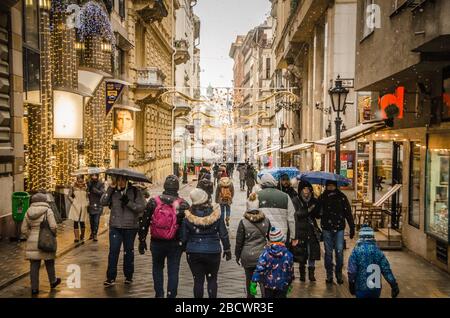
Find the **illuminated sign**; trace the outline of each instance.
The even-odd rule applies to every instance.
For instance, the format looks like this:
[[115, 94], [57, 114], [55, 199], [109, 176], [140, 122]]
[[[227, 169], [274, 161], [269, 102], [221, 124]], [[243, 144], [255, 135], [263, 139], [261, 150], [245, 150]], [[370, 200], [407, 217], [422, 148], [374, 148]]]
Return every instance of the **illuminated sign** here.
[[379, 104], [382, 114], [382, 119], [395, 118], [402, 119], [404, 114], [404, 101], [405, 87], [398, 87], [393, 94], [387, 94], [383, 96], [379, 99]]

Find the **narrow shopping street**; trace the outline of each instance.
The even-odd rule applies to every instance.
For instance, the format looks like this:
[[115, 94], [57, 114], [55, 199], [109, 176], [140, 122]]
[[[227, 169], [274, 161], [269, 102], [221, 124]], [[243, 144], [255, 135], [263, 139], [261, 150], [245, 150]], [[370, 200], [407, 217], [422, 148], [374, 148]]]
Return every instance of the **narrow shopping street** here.
[[[150, 298], [154, 297], [151, 264], [151, 255], [149, 251], [144, 255], [139, 255], [136, 243], [135, 258], [135, 276], [134, 283], [130, 286], [124, 285], [121, 267], [122, 257], [119, 263], [119, 273], [116, 286], [105, 288], [103, 284], [107, 266], [108, 244], [107, 233], [100, 236], [98, 244], [90, 241], [57, 259], [56, 266], [57, 275], [63, 279], [63, 284], [51, 293], [45, 271], [41, 268], [41, 292], [39, 297], [76, 298], [131, 297], [143, 297]], [[391, 263], [393, 271], [396, 275], [401, 289], [400, 297], [450, 297], [450, 276], [442, 271], [433, 268], [425, 261], [404, 251], [395, 251], [385, 253]], [[323, 267], [323, 261], [319, 261], [317, 271], [317, 281], [313, 283], [309, 282], [299, 282], [298, 277], [298, 267], [296, 273], [297, 278], [293, 284], [292, 298], [347, 298], [352, 297], [348, 291], [347, 282], [343, 285], [334, 284], [330, 286], [325, 285], [325, 271]], [[218, 297], [231, 298], [240, 298], [245, 297], [245, 277], [243, 269], [236, 264], [234, 258], [228, 263], [222, 258], [218, 281], [219, 286]], [[229, 232], [234, 253], [236, 230], [246, 205], [246, 191], [236, 191], [236, 197], [233, 204]], [[178, 294], [179, 298], [192, 298], [192, 291], [193, 279], [184, 254], [182, 258]], [[29, 280], [27, 276], [0, 291], [0, 297], [30, 297]], [[73, 264], [80, 266], [81, 272], [81, 288], [68, 288], [67, 279], [70, 274], [66, 270]], [[196, 182], [192, 182], [180, 191], [181, 196], [187, 199]], [[382, 297], [390, 297], [390, 287], [384, 282], [385, 286]], [[239, 181], [235, 173], [234, 183], [237, 188]], [[155, 188], [150, 193], [155, 194], [161, 189]], [[347, 258], [350, 251], [345, 251]]]

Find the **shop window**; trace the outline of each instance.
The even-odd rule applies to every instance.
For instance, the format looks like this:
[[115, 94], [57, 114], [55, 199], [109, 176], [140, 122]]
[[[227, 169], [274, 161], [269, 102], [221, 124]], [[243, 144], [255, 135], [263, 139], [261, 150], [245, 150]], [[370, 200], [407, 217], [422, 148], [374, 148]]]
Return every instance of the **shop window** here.
[[443, 101], [442, 114], [442, 118], [445, 120], [450, 120], [450, 68], [448, 68], [444, 70], [443, 89]]
[[420, 154], [421, 144], [417, 142], [411, 142], [410, 168], [409, 191], [409, 208], [408, 223], [414, 227], [419, 228], [420, 224], [420, 185], [421, 163], [421, 158]]
[[118, 0], [118, 10], [119, 16], [123, 19], [125, 19], [125, 0]]
[[367, 201], [369, 200], [369, 184], [368, 180], [369, 176], [369, 142], [358, 142], [357, 166], [357, 199]]
[[392, 142], [375, 142], [374, 161], [375, 162], [374, 169], [374, 185], [373, 189], [375, 202], [383, 196], [390, 188], [392, 184], [393, 150], [393, 146]]
[[112, 66], [113, 64], [113, 75], [118, 78], [120, 78], [124, 73], [125, 58], [125, 54], [124, 50], [123, 50], [118, 47], [116, 47], [113, 57], [113, 61]]
[[24, 27], [24, 41], [26, 45], [37, 50], [39, 47], [39, 17], [38, 4], [38, 0], [25, 0], [23, 9], [24, 13], [24, 19], [23, 23]]
[[24, 83], [23, 92], [25, 101], [36, 104], [40, 103], [40, 54], [31, 49], [25, 48], [24, 46], [23, 53], [23, 79]]
[[450, 133], [429, 134], [427, 155], [426, 184], [426, 232], [443, 241], [448, 242], [449, 238], [448, 206], [449, 202], [450, 150]]

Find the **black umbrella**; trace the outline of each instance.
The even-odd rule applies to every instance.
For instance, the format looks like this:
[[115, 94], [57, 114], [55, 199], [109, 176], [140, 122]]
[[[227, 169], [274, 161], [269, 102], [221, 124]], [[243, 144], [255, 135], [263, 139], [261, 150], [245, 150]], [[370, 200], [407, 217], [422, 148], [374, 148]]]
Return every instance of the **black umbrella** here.
[[107, 170], [106, 171], [106, 175], [118, 176], [122, 176], [129, 180], [137, 182], [153, 183], [151, 181], [145, 174], [128, 169], [124, 168], [120, 169], [116, 168], [112, 168]]

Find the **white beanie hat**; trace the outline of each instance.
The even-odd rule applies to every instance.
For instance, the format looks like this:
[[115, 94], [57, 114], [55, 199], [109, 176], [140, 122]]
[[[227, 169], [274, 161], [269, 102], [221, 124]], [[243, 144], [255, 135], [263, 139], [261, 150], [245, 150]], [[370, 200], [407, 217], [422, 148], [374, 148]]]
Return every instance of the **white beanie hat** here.
[[207, 202], [209, 198], [208, 199], [208, 195], [204, 190], [197, 188], [190, 192], [190, 196], [192, 203], [192, 205], [199, 205], [203, 204]]
[[247, 201], [246, 210], [248, 212], [255, 211], [259, 210], [259, 201], [256, 193], [251, 193]]

